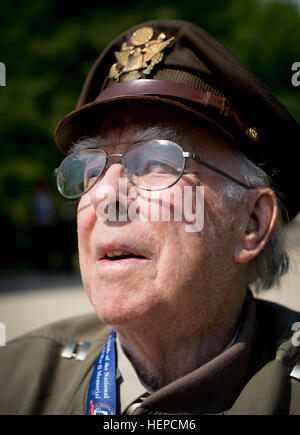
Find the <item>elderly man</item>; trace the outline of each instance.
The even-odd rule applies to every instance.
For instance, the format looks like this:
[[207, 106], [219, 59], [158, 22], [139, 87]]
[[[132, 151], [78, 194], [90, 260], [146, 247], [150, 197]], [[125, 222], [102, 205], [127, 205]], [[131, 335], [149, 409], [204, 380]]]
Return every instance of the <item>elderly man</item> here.
[[48, 414], [296, 414], [300, 412], [300, 373], [297, 362], [300, 357], [297, 335], [292, 337], [295, 322], [300, 319], [298, 314], [275, 304], [255, 300], [249, 288], [250, 283], [267, 289], [288, 269], [288, 257], [284, 248], [282, 229], [299, 211], [299, 174], [292, 150], [300, 136], [300, 127], [272, 93], [225, 48], [207, 33], [193, 24], [181, 21], [151, 21], [128, 30], [109, 45], [97, 60], [86, 81], [77, 108], [60, 121], [55, 133], [56, 143], [66, 155], [56, 173], [60, 193], [68, 199], [80, 198], [78, 208], [78, 234], [80, 267], [84, 286], [96, 314], [63, 321], [29, 334], [8, 344], [1, 352], [1, 387], [0, 412], [5, 413]]

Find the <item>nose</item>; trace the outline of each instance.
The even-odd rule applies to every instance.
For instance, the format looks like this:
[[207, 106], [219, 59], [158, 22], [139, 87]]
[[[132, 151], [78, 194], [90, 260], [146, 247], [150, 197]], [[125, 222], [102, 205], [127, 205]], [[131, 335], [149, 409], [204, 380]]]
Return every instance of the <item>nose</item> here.
[[[127, 217], [128, 203], [128, 194], [129, 184], [123, 169], [121, 162], [115, 162], [104, 171], [104, 173], [93, 188], [88, 193], [90, 196], [90, 200], [95, 210], [96, 214], [99, 219], [112, 221], [125, 220], [119, 216], [126, 214]], [[114, 159], [117, 157], [108, 157]]]
[[108, 193], [111, 191], [113, 191], [115, 195], [118, 195], [118, 190], [119, 180], [124, 178], [124, 171], [121, 163], [117, 162], [119, 163], [114, 163], [110, 166], [105, 168], [100, 178], [90, 192], [90, 196], [91, 200], [95, 205], [106, 198]]

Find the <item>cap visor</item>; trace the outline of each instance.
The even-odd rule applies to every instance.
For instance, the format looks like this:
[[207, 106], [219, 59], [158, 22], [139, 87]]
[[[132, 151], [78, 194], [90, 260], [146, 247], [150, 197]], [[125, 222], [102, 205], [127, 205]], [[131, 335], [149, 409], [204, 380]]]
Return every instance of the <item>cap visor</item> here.
[[136, 95], [134, 96], [122, 96], [114, 97], [99, 101], [92, 102], [78, 108], [71, 112], [62, 119], [57, 126], [54, 134], [55, 142], [64, 154], [67, 154], [73, 143], [84, 137], [96, 136], [102, 123], [109, 113], [117, 108], [122, 104], [127, 102], [142, 101], [149, 101], [174, 107], [178, 110], [188, 112], [199, 117], [211, 128], [220, 132], [233, 142], [235, 142], [234, 137], [218, 123], [214, 120], [195, 108], [189, 106], [173, 99], [165, 98], [149, 95]]

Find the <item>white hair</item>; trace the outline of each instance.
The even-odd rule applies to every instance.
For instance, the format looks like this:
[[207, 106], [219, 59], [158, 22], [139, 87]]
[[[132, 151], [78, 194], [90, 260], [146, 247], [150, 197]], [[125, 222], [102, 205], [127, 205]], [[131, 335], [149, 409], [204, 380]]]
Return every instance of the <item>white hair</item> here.
[[[128, 143], [138, 141], [144, 141], [161, 138], [166, 139], [172, 141], [176, 141], [178, 138], [177, 130], [172, 127], [162, 127], [157, 125], [144, 129], [137, 129], [135, 133], [131, 139]], [[93, 149], [98, 147], [102, 147], [109, 146], [108, 142], [103, 138], [99, 135], [92, 137], [88, 136], [79, 138], [75, 143], [70, 147], [69, 154], [81, 151], [85, 149]], [[116, 145], [119, 143], [115, 143], [111, 145]]]
[[[289, 271], [289, 258], [286, 247], [283, 223], [287, 218], [287, 212], [280, 199], [280, 195], [272, 185], [272, 181], [262, 168], [258, 166], [243, 155], [241, 158], [241, 174], [245, 182], [253, 187], [270, 187], [276, 193], [279, 209], [278, 219], [271, 235], [262, 251], [249, 263], [249, 284], [253, 287], [254, 291], [258, 292], [263, 289], [268, 289], [278, 283], [280, 277]], [[230, 197], [239, 200], [243, 200], [246, 190], [235, 184], [230, 182], [227, 188], [227, 193]]]

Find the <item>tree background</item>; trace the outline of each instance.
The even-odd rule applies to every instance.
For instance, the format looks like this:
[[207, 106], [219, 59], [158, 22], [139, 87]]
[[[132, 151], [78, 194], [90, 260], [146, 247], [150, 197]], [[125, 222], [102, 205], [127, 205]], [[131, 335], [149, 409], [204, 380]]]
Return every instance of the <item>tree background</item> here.
[[1, 148], [0, 171], [0, 213], [2, 249], [1, 270], [31, 269], [38, 266], [31, 254], [34, 248], [32, 240], [32, 214], [31, 197], [36, 185], [41, 179], [47, 182], [58, 214], [54, 233], [44, 242], [47, 267], [57, 270], [67, 267], [64, 261], [65, 256], [72, 256], [72, 265], [76, 267], [76, 231], [74, 223], [75, 204], [66, 203], [57, 192], [53, 171], [59, 164], [63, 156], [54, 146], [53, 133], [59, 120], [74, 108], [86, 75], [98, 55], [111, 40], [131, 26], [153, 19], [182, 19], [192, 21], [205, 29], [226, 45], [243, 62], [268, 85], [300, 123], [300, 89], [291, 85], [291, 65], [300, 60], [300, 1], [268, 0], [186, 0], [181, 2], [162, 0], [156, 2], [152, 0], [101, 2], [93, 0], [69, 3], [56, 0], [2, 0], [0, 8], [0, 61], [6, 65], [6, 86], [0, 87], [0, 132]]

